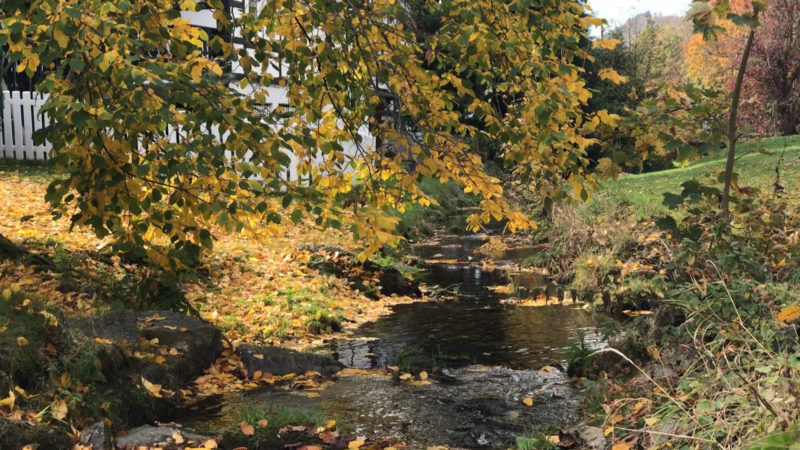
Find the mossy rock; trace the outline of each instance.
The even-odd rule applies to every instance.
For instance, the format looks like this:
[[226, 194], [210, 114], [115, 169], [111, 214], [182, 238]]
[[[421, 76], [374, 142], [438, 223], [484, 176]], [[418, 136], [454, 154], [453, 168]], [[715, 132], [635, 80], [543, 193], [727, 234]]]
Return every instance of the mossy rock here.
[[32, 445], [36, 448], [51, 450], [68, 450], [73, 448], [73, 442], [69, 435], [65, 432], [56, 429], [41, 425], [32, 425], [22, 422], [0, 418], [0, 450], [18, 450], [28, 445]]

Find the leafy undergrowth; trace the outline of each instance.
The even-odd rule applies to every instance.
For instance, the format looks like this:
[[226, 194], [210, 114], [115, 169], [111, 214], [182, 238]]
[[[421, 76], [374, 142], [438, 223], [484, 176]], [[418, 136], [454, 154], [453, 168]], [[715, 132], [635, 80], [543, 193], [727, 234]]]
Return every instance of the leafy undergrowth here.
[[[632, 293], [641, 300], [625, 306], [646, 310], [640, 317], [609, 328], [611, 350], [595, 354], [577, 345], [570, 354], [572, 371], [587, 376], [585, 401], [588, 423], [601, 427], [613, 448], [742, 448], [765, 449], [796, 448], [800, 443], [800, 410], [796, 407], [800, 391], [800, 340], [798, 336], [800, 313], [800, 211], [796, 196], [737, 186], [731, 226], [727, 227], [717, 208], [719, 192], [717, 185], [687, 180], [679, 193], [667, 197], [670, 216], [641, 218], [624, 203], [609, 202], [603, 210], [586, 204], [558, 216], [542, 245], [559, 264], [551, 268], [574, 285], [593, 287], [604, 293]], [[609, 299], [610, 305], [625, 301], [625, 295]], [[784, 180], [791, 186], [797, 178]]]
[[[53, 262], [42, 266], [26, 259], [0, 261], [0, 284], [19, 302], [13, 307], [40, 322], [52, 316], [57, 321], [64, 317], [98, 315], [115, 308], [148, 309], [182, 309], [196, 314], [219, 328], [230, 344], [251, 343], [301, 349], [321, 346], [328, 340], [390, 311], [390, 305], [414, 301], [409, 297], [391, 296], [372, 300], [340, 278], [320, 273], [306, 266], [313, 254], [300, 248], [305, 244], [328, 244], [351, 251], [358, 245], [340, 232], [320, 230], [309, 225], [260, 227], [240, 235], [219, 234], [215, 249], [189, 277], [173, 278], [139, 261], [122, 258], [107, 251], [107, 242], [81, 229], [70, 229], [68, 219], [53, 220], [43, 199], [46, 185], [53, 175], [41, 171], [13, 170], [0, 173], [0, 198], [13, 200], [0, 203], [0, 234]], [[0, 322], [0, 338], [12, 340], [2, 346], [24, 356], [24, 349], [44, 352], [41, 358], [14, 357], [15, 364], [31, 364], [35, 366], [12, 369], [41, 378], [35, 386], [21, 386], [15, 380], [0, 380], [0, 398], [0, 414], [54, 423], [67, 430], [88, 424], [83, 419], [109, 416], [102, 411], [103, 401], [80, 394], [90, 386], [102, 386], [108, 379], [69, 375], [77, 369], [58, 362], [78, 349], [57, 336], [41, 337], [48, 328], [14, 321], [6, 326]], [[194, 385], [177, 393], [186, 401], [194, 397], [273, 384], [281, 384], [308, 389], [321, 387], [314, 373], [283, 379], [264, 377], [249, 382], [241, 360], [228, 349]], [[171, 350], [145, 346], [137, 353], [158, 363]], [[167, 395], [167, 387], [144, 385], [144, 397]], [[104, 343], [87, 341], [89, 366], [97, 360], [92, 353]], [[37, 402], [19, 401], [28, 397], [20, 390], [33, 388]], [[64, 374], [74, 379], [69, 384], [47, 379], [52, 375], [59, 379]], [[61, 414], [62, 404], [63, 400], [67, 412]]]

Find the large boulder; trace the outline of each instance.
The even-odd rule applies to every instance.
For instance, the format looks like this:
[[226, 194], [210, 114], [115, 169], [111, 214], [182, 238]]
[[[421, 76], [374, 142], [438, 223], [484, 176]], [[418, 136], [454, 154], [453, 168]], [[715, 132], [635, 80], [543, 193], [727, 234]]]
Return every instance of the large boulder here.
[[136, 348], [138, 343], [137, 317], [133, 311], [126, 309], [120, 309], [111, 311], [103, 315], [95, 317], [89, 317], [69, 318], [66, 323], [71, 328], [79, 330], [89, 338], [99, 338], [109, 340], [120, 346], [130, 346]]
[[166, 365], [170, 374], [174, 375], [177, 380], [182, 383], [190, 381], [198, 376], [216, 360], [222, 350], [221, 333], [215, 326], [188, 316], [179, 313], [166, 311], [147, 311], [139, 314], [140, 334], [143, 338], [150, 340], [158, 339], [158, 344], [177, 349], [180, 355], [170, 355], [166, 357]]
[[249, 376], [258, 371], [275, 375], [285, 375], [291, 373], [300, 374], [313, 371], [328, 376], [333, 375], [344, 367], [340, 362], [326, 356], [308, 353], [303, 353], [277, 347], [263, 347], [247, 344], [238, 345], [236, 352], [244, 364]]
[[131, 430], [125, 435], [116, 439], [115, 448], [122, 450], [133, 450], [141, 448], [157, 448], [166, 450], [203, 447], [202, 444], [214, 438], [189, 432], [177, 427], [158, 427], [145, 425]]

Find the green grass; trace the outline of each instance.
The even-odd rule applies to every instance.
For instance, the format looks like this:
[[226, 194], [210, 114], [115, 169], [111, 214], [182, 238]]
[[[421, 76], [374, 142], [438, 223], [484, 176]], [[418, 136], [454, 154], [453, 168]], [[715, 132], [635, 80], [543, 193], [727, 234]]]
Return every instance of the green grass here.
[[24, 161], [0, 158], [0, 176], [10, 173], [41, 183], [49, 183], [58, 174], [49, 161]]
[[[624, 201], [630, 204], [637, 218], [644, 218], [664, 214], [668, 209], [662, 205], [663, 194], [667, 192], [680, 194], [682, 183], [693, 178], [701, 179], [711, 176], [714, 172], [723, 170], [725, 165], [724, 148], [720, 151], [687, 167], [622, 177], [617, 180], [603, 183], [603, 190], [596, 195], [592, 202], [594, 207], [601, 209], [610, 202], [617, 203]], [[783, 156], [781, 167], [781, 177], [787, 192], [792, 198], [800, 198], [799, 186], [800, 180], [800, 136], [749, 141], [741, 144], [737, 149], [736, 171], [739, 177], [740, 185], [769, 190], [775, 181], [775, 170]]]

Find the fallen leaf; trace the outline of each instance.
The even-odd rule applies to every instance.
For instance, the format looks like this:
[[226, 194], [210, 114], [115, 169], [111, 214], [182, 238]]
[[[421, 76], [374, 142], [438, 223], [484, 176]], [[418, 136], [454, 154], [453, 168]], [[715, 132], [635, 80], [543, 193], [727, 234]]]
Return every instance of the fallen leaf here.
[[533, 406], [533, 399], [529, 397], [525, 397], [522, 401], [525, 405], [529, 407]]
[[351, 449], [357, 449], [363, 446], [365, 442], [364, 440], [353, 440], [355, 441], [350, 441], [348, 444], [348, 448]]
[[607, 436], [613, 433], [614, 429], [614, 427], [605, 427], [603, 431], [603, 433], [606, 437]]
[[154, 384], [149, 381], [142, 376], [141, 379], [142, 384], [149, 393], [155, 397], [160, 398], [161, 394], [160, 392], [163, 387], [159, 384]]
[[426, 380], [428, 377], [428, 373], [425, 371], [421, 371], [418, 375], [420, 380]]
[[9, 410], [13, 410], [15, 402], [16, 396], [13, 391], [9, 391], [9, 396], [4, 399], [0, 400], [0, 407], [4, 406], [9, 408]]
[[239, 424], [242, 434], [250, 436], [254, 435], [255, 431], [253, 426], [244, 421], [243, 421]]
[[405, 373], [399, 376], [400, 381], [401, 380], [407, 380], [413, 377], [412, 376], [412, 375], [408, 373]]
[[262, 419], [258, 421], [258, 425], [262, 427], [264, 427], [268, 426], [269, 422], [267, 419]]
[[22, 347], [27, 346], [29, 342], [28, 341], [25, 337], [21, 336], [20, 336], [16, 338], [16, 342], [18, 346]]
[[611, 448], [611, 450], [629, 450], [632, 448], [631, 445], [630, 445], [626, 443], [620, 443], [613, 445]]
[[54, 419], [59, 420], [63, 420], [67, 415], [68, 411], [68, 407], [65, 401], [60, 399], [55, 401], [50, 405], [51, 409], [51, 415]]
[[179, 431], [175, 431], [171, 436], [175, 444], [180, 444], [184, 442], [184, 438], [183, 437]]

